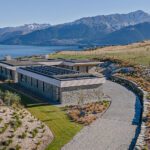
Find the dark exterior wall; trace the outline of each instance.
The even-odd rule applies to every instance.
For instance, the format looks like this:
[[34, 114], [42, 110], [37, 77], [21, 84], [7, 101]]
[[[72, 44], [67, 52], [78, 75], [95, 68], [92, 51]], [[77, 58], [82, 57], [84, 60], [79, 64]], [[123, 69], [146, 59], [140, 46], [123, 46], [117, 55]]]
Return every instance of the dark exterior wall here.
[[46, 98], [44, 99], [47, 100], [50, 102], [58, 102], [59, 100], [59, 96], [58, 96], [60, 93], [57, 94], [57, 91], [59, 91], [59, 88], [53, 85], [48, 84], [44, 82], [30, 77], [23, 75], [19, 74], [18, 77], [18, 84], [29, 90], [33, 92], [33, 94], [35, 94], [39, 96], [40, 97]]
[[0, 76], [5, 79], [9, 79], [14, 81], [15, 82], [19, 81], [18, 80], [17, 74], [16, 71], [5, 68], [0, 66]]

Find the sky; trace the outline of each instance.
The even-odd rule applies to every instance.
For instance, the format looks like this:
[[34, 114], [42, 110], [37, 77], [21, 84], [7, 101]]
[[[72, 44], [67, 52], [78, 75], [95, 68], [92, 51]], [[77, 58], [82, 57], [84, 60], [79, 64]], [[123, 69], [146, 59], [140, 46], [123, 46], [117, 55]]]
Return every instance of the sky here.
[[0, 0], [0, 27], [12, 26], [16, 26], [25, 24], [36, 23], [48, 23], [53, 25], [55, 24], [59, 24], [73, 21], [80, 18], [84, 17], [100, 15], [105, 15], [115, 13], [126, 13], [131, 12], [137, 10], [142, 10], [146, 12], [150, 13], [150, 0]]

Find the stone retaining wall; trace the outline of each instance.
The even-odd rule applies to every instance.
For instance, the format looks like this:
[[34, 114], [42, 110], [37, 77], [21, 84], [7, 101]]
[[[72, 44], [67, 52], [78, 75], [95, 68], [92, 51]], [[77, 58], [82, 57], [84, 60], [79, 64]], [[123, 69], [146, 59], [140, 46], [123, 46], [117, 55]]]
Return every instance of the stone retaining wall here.
[[86, 103], [99, 101], [102, 100], [103, 93], [103, 89], [101, 84], [100, 86], [99, 84], [97, 85], [92, 85], [76, 87], [62, 88], [61, 91], [61, 104], [66, 105], [73, 105]]
[[149, 103], [146, 97], [147, 93], [147, 92], [142, 89], [135, 83], [126, 79], [120, 77], [114, 76], [113, 76], [109, 79], [120, 84], [128, 88], [134, 92], [140, 99], [141, 105], [142, 105], [141, 116], [141, 123], [138, 128], [138, 130], [135, 136], [136, 136], [135, 139], [136, 140], [135, 143], [135, 149], [138, 150], [144, 149], [144, 148], [146, 144], [144, 138], [145, 140], [145, 132], [146, 130], [145, 119], [148, 111], [147, 108], [149, 104]]

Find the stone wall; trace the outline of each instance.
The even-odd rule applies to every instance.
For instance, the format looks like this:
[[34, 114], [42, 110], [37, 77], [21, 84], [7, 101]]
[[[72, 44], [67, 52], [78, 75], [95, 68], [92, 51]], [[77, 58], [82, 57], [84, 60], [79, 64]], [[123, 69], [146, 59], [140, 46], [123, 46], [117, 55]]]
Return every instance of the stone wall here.
[[89, 85], [91, 86], [86, 86], [74, 87], [62, 88], [61, 91], [61, 103], [64, 105], [70, 105], [86, 103], [91, 102], [100, 101], [102, 98], [103, 92], [102, 85]]
[[133, 82], [120, 77], [112, 76], [110, 79], [113, 81], [118, 83], [128, 88], [134, 92], [137, 96], [139, 96], [142, 107], [141, 114], [141, 123], [138, 128], [135, 136], [135, 147], [134, 149], [138, 150], [145, 149], [145, 132], [146, 130], [145, 119], [147, 115], [148, 109], [147, 109], [150, 104], [150, 101], [149, 103], [146, 97], [147, 96], [147, 92], [145, 91], [135, 83]]

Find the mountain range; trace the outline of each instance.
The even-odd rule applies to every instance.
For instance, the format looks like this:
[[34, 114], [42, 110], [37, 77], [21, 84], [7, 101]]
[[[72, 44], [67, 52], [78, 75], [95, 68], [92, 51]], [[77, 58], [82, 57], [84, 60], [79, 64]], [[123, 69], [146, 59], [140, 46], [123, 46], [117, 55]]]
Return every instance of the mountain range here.
[[108, 45], [127, 44], [139, 41], [146, 40], [150, 39], [150, 14], [140, 10], [126, 14], [120, 14], [102, 15], [91, 17], [82, 18], [73, 22], [62, 24], [57, 25], [43, 24], [34, 24], [26, 25], [19, 27], [9, 27], [0, 29], [0, 44], [24, 45]]
[[14, 37], [23, 35], [28, 34], [34, 31], [43, 29], [47, 28], [51, 26], [50, 24], [40, 24], [34, 23], [32, 24], [26, 24], [22, 26], [14, 27], [8, 27], [0, 28], [0, 41], [3, 41], [11, 38], [15, 38]]

